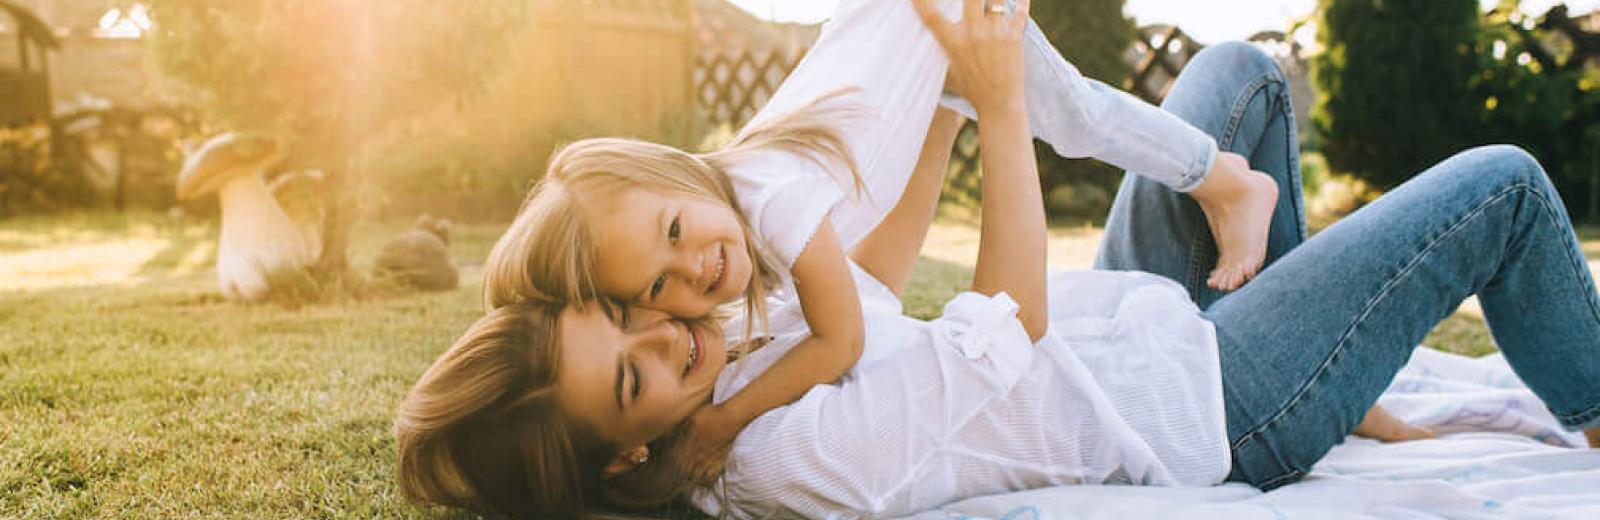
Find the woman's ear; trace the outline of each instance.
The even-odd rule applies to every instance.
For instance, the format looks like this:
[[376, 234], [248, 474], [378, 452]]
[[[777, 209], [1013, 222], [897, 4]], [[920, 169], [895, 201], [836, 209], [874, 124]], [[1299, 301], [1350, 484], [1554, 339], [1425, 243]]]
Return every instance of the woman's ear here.
[[639, 446], [631, 449], [626, 449], [618, 452], [602, 471], [603, 477], [610, 478], [631, 471], [647, 462], [649, 457], [649, 449], [645, 446]]

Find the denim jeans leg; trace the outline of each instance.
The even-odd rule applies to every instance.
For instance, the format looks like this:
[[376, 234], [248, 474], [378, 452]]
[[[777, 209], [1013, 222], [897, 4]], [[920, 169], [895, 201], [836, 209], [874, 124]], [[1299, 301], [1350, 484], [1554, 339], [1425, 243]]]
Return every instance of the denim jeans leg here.
[[1491, 332], [1509, 363], [1566, 428], [1600, 427], [1600, 324], [1600, 300], [1559, 196], [1537, 162], [1516, 147], [1496, 146], [1469, 150], [1436, 165], [1294, 249], [1240, 290], [1223, 297], [1204, 312], [1217, 330], [1233, 470], [1229, 478], [1268, 489], [1297, 480], [1353, 429], [1407, 360], [1418, 342], [1469, 295], [1479, 294]]
[[[1220, 149], [1244, 155], [1254, 169], [1268, 174], [1279, 184], [1279, 198], [1269, 230], [1266, 266], [1304, 241], [1306, 236], [1295, 121], [1284, 76], [1273, 59], [1251, 44], [1232, 42], [1206, 48], [1186, 66], [1161, 106], [1215, 138]], [[1106, 270], [1137, 270], [1163, 275], [1181, 284], [1200, 308], [1205, 308], [1224, 294], [1205, 286], [1204, 281], [1217, 262], [1217, 250], [1205, 216], [1193, 198], [1139, 175], [1125, 175], [1114, 201], [1094, 267]]]

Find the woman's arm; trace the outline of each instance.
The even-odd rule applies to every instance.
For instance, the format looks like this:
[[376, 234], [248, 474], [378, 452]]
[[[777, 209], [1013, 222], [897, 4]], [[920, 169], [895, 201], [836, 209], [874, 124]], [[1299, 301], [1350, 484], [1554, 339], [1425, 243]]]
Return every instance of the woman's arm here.
[[897, 296], [901, 295], [907, 284], [937, 208], [953, 145], [965, 118], [953, 112], [941, 109], [937, 111], [930, 125], [913, 174], [895, 207], [852, 251], [851, 258], [861, 267], [890, 289]]
[[982, 12], [980, 0], [966, 0], [961, 23], [949, 23], [928, 0], [916, 0], [917, 10], [951, 59], [950, 78], [955, 87], [973, 103], [979, 115], [980, 145], [982, 152], [982, 221], [980, 245], [972, 290], [987, 294], [1007, 292], [1019, 306], [1018, 317], [1032, 340], [1038, 340], [1047, 330], [1046, 247], [1046, 227], [1026, 106], [1020, 39], [1027, 20], [1028, 0], [1018, 1], [1018, 11], [1010, 16]]

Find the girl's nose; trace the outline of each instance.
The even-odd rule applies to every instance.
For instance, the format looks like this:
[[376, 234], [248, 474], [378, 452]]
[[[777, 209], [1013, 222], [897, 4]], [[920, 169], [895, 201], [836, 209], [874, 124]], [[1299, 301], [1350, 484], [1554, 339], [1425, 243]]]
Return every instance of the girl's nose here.
[[692, 285], [699, 283], [704, 270], [704, 266], [703, 255], [698, 253], [685, 253], [678, 254], [674, 260], [673, 269], [677, 275], [688, 283]]

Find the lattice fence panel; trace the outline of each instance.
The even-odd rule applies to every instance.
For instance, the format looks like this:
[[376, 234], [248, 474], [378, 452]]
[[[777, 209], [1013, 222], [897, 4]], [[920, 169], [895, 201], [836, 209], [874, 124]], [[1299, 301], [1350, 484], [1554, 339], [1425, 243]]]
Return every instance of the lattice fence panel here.
[[723, 125], [738, 128], [750, 119], [768, 100], [799, 61], [799, 56], [788, 56], [776, 49], [762, 54], [743, 52], [731, 56], [723, 54], [697, 57], [693, 78], [695, 92], [708, 122], [714, 126]]

